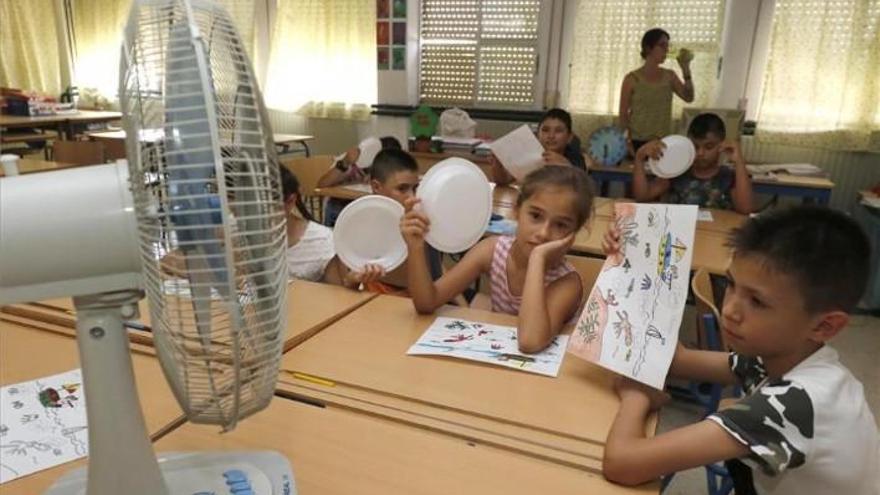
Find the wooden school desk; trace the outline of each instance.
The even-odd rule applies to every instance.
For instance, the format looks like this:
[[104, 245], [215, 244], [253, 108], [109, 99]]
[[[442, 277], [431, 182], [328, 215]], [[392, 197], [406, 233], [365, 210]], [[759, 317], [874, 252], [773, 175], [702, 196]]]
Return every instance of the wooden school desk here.
[[[719, 213], [730, 213], [711, 210], [716, 222], [708, 222], [698, 221], [694, 241], [694, 251], [692, 259], [692, 270], [705, 268], [715, 275], [721, 275], [726, 272], [729, 261], [730, 250], [726, 245], [728, 234], [735, 224], [744, 222], [747, 217], [739, 214], [740, 218], [724, 215], [715, 215]], [[596, 214], [586, 226], [577, 233], [571, 249], [576, 252], [603, 257], [602, 240], [609, 223], [613, 221], [613, 217], [606, 215]]]
[[[332, 323], [374, 298], [377, 294], [369, 292], [360, 292], [333, 285], [297, 280], [288, 285], [287, 311], [288, 311], [286, 336], [284, 346], [285, 352], [302, 342]], [[4, 311], [18, 315], [71, 328], [75, 328], [75, 313], [71, 298], [60, 298], [41, 302], [12, 305], [4, 307]], [[129, 328], [133, 341], [152, 345], [149, 308], [146, 299], [142, 299], [139, 304], [140, 317], [138, 322], [148, 331], [142, 331], [136, 328]]]
[[[827, 178], [815, 177], [807, 177], [781, 173], [777, 173], [772, 176], [760, 175], [751, 177], [753, 192], [770, 195], [799, 197], [804, 200], [825, 204], [829, 202], [834, 183]], [[629, 185], [632, 181], [633, 162], [625, 162], [617, 166], [606, 167], [595, 164], [591, 159], [587, 158], [589, 174], [596, 182], [603, 194], [607, 194], [607, 187], [609, 183], [618, 182]]]
[[377, 495], [400, 494], [441, 495], [456, 494], [505, 495], [523, 493], [618, 495], [659, 493], [657, 483], [635, 488], [629, 488], [611, 484], [598, 475], [558, 464], [467, 441], [423, 428], [415, 427], [337, 407], [318, 407], [276, 397], [267, 409], [239, 423], [234, 431], [222, 435], [214, 428], [187, 423], [155, 443], [157, 452], [204, 450], [274, 450], [287, 457], [292, 467], [299, 495]]
[[[597, 366], [567, 355], [557, 378], [553, 378], [460, 359], [428, 356], [409, 356], [405, 353], [439, 315], [512, 326], [516, 325], [515, 316], [450, 306], [443, 307], [434, 315], [417, 315], [409, 298], [379, 296], [289, 352], [283, 357], [278, 387], [280, 393], [292, 393], [441, 431], [597, 473], [601, 470], [603, 445], [620, 403], [613, 386], [613, 374]], [[645, 428], [652, 434], [654, 425], [652, 420]]]
[[[310, 156], [310, 151], [308, 145], [308, 141], [313, 140], [315, 136], [305, 135], [283, 134], [276, 133], [273, 137], [274, 144], [278, 147], [279, 153], [286, 153], [301, 150], [291, 150], [291, 144], [298, 144], [306, 156]], [[126, 137], [126, 131], [122, 129], [102, 131], [87, 133], [91, 140], [103, 142], [109, 146], [117, 146], [125, 141]]]
[[[81, 367], [76, 340], [70, 336], [50, 330], [30, 327], [5, 321], [6, 315], [0, 312], [0, 385], [7, 385], [69, 371]], [[149, 433], [154, 436], [182, 422], [182, 412], [167, 383], [156, 358], [134, 348], [132, 358], [139, 395]], [[74, 468], [85, 464], [85, 460], [80, 460], [43, 471], [0, 485], [0, 495], [31, 495], [41, 493], [63, 474]], [[96, 407], [90, 403], [87, 407]]]
[[[78, 166], [78, 165], [66, 163], [51, 161], [38, 160], [27, 158], [29, 159], [20, 159], [17, 163], [19, 174], [25, 174], [49, 171], [72, 167]], [[5, 176], [4, 170], [0, 166], [0, 177]]]
[[0, 128], [18, 128], [22, 127], [33, 128], [42, 128], [57, 129], [58, 135], [68, 139], [73, 139], [76, 125], [116, 121], [122, 118], [122, 114], [118, 112], [80, 110], [76, 113], [41, 116], [24, 116], [0, 115]]

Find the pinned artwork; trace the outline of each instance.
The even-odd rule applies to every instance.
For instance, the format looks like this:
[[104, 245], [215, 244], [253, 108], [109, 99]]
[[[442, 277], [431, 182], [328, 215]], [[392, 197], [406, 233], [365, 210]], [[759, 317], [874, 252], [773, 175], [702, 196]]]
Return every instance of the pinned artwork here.
[[607, 258], [569, 341], [568, 352], [658, 389], [662, 389], [678, 340], [678, 332], [688, 291], [695, 228], [698, 210], [696, 206], [678, 205], [619, 203], [615, 205], [616, 221], [621, 234], [620, 252]]
[[407, 351], [407, 355], [433, 355], [454, 357], [482, 362], [548, 376], [557, 377], [568, 339], [568, 335], [558, 335], [543, 352], [532, 354], [522, 354], [518, 349], [516, 331], [514, 327], [501, 326], [444, 317], [438, 317], [413, 346]]
[[0, 387], [0, 484], [35, 472], [53, 467], [88, 455], [88, 438], [85, 399], [83, 395], [81, 370], [77, 369], [64, 373], [26, 382]]

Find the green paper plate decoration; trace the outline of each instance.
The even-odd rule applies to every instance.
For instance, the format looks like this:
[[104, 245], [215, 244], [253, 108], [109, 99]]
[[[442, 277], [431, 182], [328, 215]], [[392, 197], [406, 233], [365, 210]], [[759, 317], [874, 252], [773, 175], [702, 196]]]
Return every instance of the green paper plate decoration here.
[[438, 116], [428, 105], [422, 104], [415, 111], [411, 116], [410, 121], [410, 126], [411, 135], [417, 138], [430, 138], [435, 134], [438, 122]]

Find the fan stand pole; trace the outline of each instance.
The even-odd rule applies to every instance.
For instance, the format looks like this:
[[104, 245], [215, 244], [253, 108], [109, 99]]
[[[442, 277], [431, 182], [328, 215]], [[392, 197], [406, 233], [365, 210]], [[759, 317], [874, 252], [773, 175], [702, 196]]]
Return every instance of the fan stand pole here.
[[77, 317], [77, 334], [87, 406], [89, 432], [88, 495], [124, 494], [131, 495], [162, 495], [168, 493], [152, 448], [137, 394], [127, 332], [122, 320], [137, 317], [137, 301], [143, 296], [139, 290], [117, 292], [74, 297]]

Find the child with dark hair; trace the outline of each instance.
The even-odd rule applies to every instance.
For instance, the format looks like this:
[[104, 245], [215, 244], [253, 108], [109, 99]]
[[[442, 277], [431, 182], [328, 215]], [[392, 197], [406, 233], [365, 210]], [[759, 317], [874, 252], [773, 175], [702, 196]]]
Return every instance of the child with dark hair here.
[[[544, 113], [539, 122], [538, 127], [537, 138], [545, 150], [543, 154], [544, 163], [548, 165], [569, 165], [586, 171], [586, 162], [583, 155], [579, 138], [573, 133], [572, 118], [568, 111], [558, 108], [552, 108]], [[492, 180], [501, 186], [514, 181], [513, 177], [505, 170], [494, 155], [489, 155], [492, 166]]]
[[[372, 164], [370, 183], [373, 194], [385, 196], [403, 205], [410, 199], [414, 197], [419, 181], [417, 161], [407, 152], [399, 149], [386, 149], [377, 154]], [[406, 264], [387, 274], [382, 272], [379, 280], [366, 284], [369, 290], [382, 293], [395, 293], [403, 291], [407, 286]], [[430, 246], [426, 244], [423, 250], [433, 280], [442, 276], [442, 258], [441, 253]]]
[[[867, 283], [870, 248], [867, 236], [851, 218], [840, 212], [820, 207], [805, 206], [768, 212], [750, 220], [732, 234], [730, 245], [733, 249], [720, 325], [732, 353], [695, 350], [678, 345], [669, 374], [678, 378], [741, 385], [747, 395], [731, 407], [722, 409], [696, 424], [645, 439], [644, 420], [665, 400], [660, 392], [622, 378], [617, 385], [621, 406], [606, 442], [603, 472], [609, 480], [632, 485], [650, 481], [669, 473], [726, 460], [751, 467], [735, 477], [736, 493], [786, 494], [799, 495], [855, 494], [876, 495], [880, 492], [880, 440], [875, 419], [867, 405], [862, 385], [839, 361], [837, 352], [826, 344], [849, 324], [849, 312], [854, 308]], [[606, 235], [606, 252], [616, 252], [620, 246]]]
[[[696, 157], [691, 167], [682, 175], [673, 179], [655, 178], [649, 182], [645, 170], [647, 159], [657, 159], [662, 156], [666, 145], [661, 140], [653, 140], [638, 149], [634, 165], [632, 186], [636, 201], [654, 201], [666, 195], [665, 200], [670, 203], [693, 204], [709, 208], [732, 209], [745, 215], [752, 211], [752, 189], [751, 182], [739, 144], [735, 141], [727, 141], [724, 121], [714, 113], [703, 113], [693, 119], [688, 128], [688, 136], [696, 149]], [[721, 163], [725, 158], [733, 163], [733, 168]]]
[[280, 166], [280, 174], [285, 210], [287, 214], [287, 236], [288, 240], [287, 259], [288, 276], [291, 278], [332, 283], [356, 289], [361, 283], [367, 284], [376, 281], [383, 273], [382, 268], [375, 265], [369, 265], [360, 273], [349, 270], [336, 256], [333, 240], [332, 230], [315, 222], [302, 201], [299, 182], [295, 175], [285, 167]]
[[[451, 270], [432, 283], [426, 264], [420, 257], [410, 256], [407, 261], [409, 276], [409, 288], [415, 308], [419, 313], [431, 313], [460, 294], [482, 274], [488, 274], [491, 280], [492, 310], [518, 316], [517, 334], [520, 351], [528, 353], [537, 352], [545, 348], [575, 314], [582, 300], [583, 289], [580, 277], [571, 265], [565, 261], [565, 255], [572, 244], [576, 233], [591, 216], [593, 193], [592, 182], [584, 171], [569, 166], [548, 166], [536, 170], [527, 175], [521, 186], [516, 208], [518, 227], [515, 236], [488, 237], [476, 244]], [[416, 209], [417, 200], [413, 198], [406, 202], [407, 212], [401, 222], [401, 231], [411, 252], [416, 252], [425, 245], [425, 236], [430, 228], [428, 218]]]
[[[371, 167], [360, 168], [356, 163], [361, 153], [360, 146], [353, 146], [342, 157], [335, 161], [332, 167], [320, 177], [317, 184], [319, 188], [358, 183], [368, 183]], [[324, 213], [325, 225], [332, 227], [335, 223], [336, 219], [341, 211], [350, 201], [343, 200], [331, 197], [326, 203]], [[378, 139], [382, 150], [394, 149], [399, 150], [403, 149], [400, 143], [394, 136], [385, 136]]]
[[661, 138], [667, 135], [670, 129], [673, 92], [688, 104], [694, 100], [694, 88], [690, 68], [690, 63], [692, 55], [688, 52], [680, 53], [677, 60], [682, 71], [683, 82], [673, 71], [659, 67], [665, 61], [669, 48], [670, 34], [661, 28], [654, 28], [644, 33], [641, 42], [641, 56], [645, 63], [641, 67], [627, 74], [622, 82], [619, 109], [619, 122], [632, 144], [632, 153], [636, 153], [641, 146], [651, 140]]

